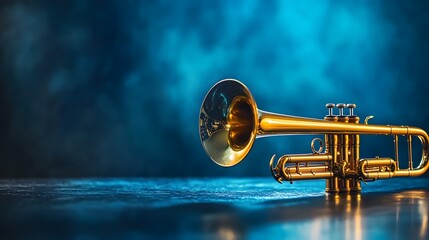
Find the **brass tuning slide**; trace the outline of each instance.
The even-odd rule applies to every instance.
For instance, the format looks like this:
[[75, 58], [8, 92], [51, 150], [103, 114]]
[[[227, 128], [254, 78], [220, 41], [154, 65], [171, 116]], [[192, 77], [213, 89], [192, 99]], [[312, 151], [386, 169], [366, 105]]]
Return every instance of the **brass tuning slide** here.
[[[312, 153], [306, 154], [290, 154], [281, 156], [277, 161], [275, 155], [271, 158], [270, 169], [273, 176], [278, 182], [312, 179], [326, 179], [326, 192], [336, 193], [341, 192], [359, 192], [361, 188], [360, 182], [397, 177], [414, 177], [422, 175], [429, 167], [428, 157], [429, 151], [429, 138], [427, 133], [420, 128], [405, 126], [375, 125], [368, 124], [368, 120], [373, 116], [366, 119], [364, 124], [359, 124], [359, 117], [354, 114], [355, 104], [327, 104], [328, 113], [323, 120], [270, 113], [259, 110], [250, 92], [245, 85], [235, 79], [225, 79], [214, 85], [206, 95], [200, 110], [199, 127], [201, 142], [205, 151], [212, 160], [219, 165], [226, 167], [238, 164], [249, 152], [256, 138], [277, 135], [300, 134], [324, 134], [324, 145], [322, 140], [317, 138], [312, 141], [311, 145]], [[386, 157], [360, 158], [359, 150], [360, 136], [365, 134], [382, 135], [393, 135], [395, 159]], [[408, 142], [408, 169], [399, 169], [398, 144], [398, 136], [405, 136]], [[411, 139], [415, 135], [422, 143], [422, 154], [419, 166], [413, 168], [412, 145]], [[334, 115], [334, 109], [338, 109], [338, 115]], [[321, 145], [317, 150], [314, 145]], [[344, 114], [347, 107], [348, 115]]]

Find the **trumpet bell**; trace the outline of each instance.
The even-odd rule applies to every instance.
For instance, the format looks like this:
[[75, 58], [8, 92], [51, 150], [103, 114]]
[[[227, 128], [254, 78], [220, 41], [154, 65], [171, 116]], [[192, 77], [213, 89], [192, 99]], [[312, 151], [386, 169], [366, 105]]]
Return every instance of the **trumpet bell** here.
[[219, 82], [211, 88], [205, 97], [200, 110], [199, 125], [200, 139], [205, 151], [216, 164], [226, 167], [237, 165], [247, 155], [250, 150], [257, 135], [258, 121], [258, 110], [255, 102], [250, 92], [245, 85], [238, 81], [233, 79], [227, 79]]

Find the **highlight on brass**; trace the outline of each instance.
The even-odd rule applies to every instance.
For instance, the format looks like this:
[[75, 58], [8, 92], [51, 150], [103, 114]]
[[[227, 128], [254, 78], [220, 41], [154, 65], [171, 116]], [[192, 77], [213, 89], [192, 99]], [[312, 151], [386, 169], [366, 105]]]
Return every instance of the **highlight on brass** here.
[[[214, 85], [206, 95], [200, 110], [199, 128], [201, 141], [204, 149], [213, 161], [219, 165], [226, 167], [238, 164], [249, 152], [256, 138], [276, 135], [299, 134], [324, 134], [324, 145], [322, 139], [316, 138], [311, 142], [312, 153], [306, 154], [289, 154], [281, 156], [274, 165], [276, 158], [274, 154], [270, 161], [270, 169], [273, 177], [279, 182], [312, 179], [326, 179], [326, 192], [348, 192], [361, 190], [361, 181], [365, 182], [395, 177], [416, 177], [424, 173], [429, 167], [428, 157], [429, 151], [429, 138], [427, 133], [419, 128], [407, 126], [373, 125], [367, 123], [372, 116], [366, 118], [364, 124], [359, 123], [359, 117], [354, 114], [355, 104], [326, 104], [329, 113], [323, 119], [315, 119], [270, 113], [259, 110], [250, 92], [245, 85], [235, 79], [225, 79]], [[393, 136], [395, 159], [386, 157], [360, 158], [359, 150], [360, 138], [362, 134], [385, 135]], [[408, 143], [408, 169], [399, 169], [398, 136], [405, 136]], [[422, 154], [419, 165], [415, 168], [413, 167], [412, 144], [411, 140], [414, 135], [422, 142]], [[338, 115], [334, 114], [334, 108], [338, 109]], [[344, 113], [345, 108], [348, 108], [348, 114]], [[313, 147], [320, 144], [320, 148]]]

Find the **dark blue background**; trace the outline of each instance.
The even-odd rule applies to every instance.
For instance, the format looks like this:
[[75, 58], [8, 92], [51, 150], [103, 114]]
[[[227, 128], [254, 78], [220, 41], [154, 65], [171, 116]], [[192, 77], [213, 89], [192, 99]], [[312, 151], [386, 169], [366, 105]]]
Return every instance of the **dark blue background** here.
[[[0, 177], [151, 176], [268, 176], [268, 161], [272, 154], [309, 152], [309, 137], [281, 137], [258, 140], [247, 159], [234, 168], [224, 169], [211, 162], [201, 147], [198, 134], [198, 113], [204, 95], [215, 82], [227, 77], [240, 79], [249, 87], [261, 109], [281, 113], [319, 118], [326, 114], [324, 107], [325, 102], [355, 102], [358, 106], [356, 113], [363, 118], [368, 115], [377, 116], [371, 123], [415, 125], [429, 131], [429, 114], [426, 96], [429, 89], [429, 23], [428, 6], [422, 2], [402, 1], [242, 1], [2, 1], [0, 9], [0, 164]], [[391, 137], [362, 137], [362, 157], [393, 155]]]

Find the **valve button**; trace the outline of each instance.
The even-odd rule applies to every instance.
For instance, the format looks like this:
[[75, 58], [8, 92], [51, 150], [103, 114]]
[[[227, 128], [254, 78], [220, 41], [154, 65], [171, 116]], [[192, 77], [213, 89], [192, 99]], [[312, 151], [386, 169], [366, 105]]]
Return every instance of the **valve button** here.
[[354, 109], [356, 108], [356, 104], [347, 104], [347, 108], [349, 108], [349, 116], [354, 116]]
[[335, 106], [340, 109], [342, 108], [345, 108], [346, 106], [347, 105], [343, 103], [339, 103]]
[[346, 106], [347, 105], [343, 103], [339, 103], [335, 106], [339, 109], [339, 116], [344, 116], [344, 109]]
[[352, 109], [356, 108], [356, 104], [350, 103], [351, 104], [347, 104], [347, 108], [351, 108]]
[[326, 106], [326, 108], [330, 109], [328, 108], [334, 108], [335, 106], [335, 104], [333, 103], [327, 103]]
[[328, 103], [325, 105], [328, 110], [328, 115], [326, 116], [333, 116], [333, 109], [335, 106], [336, 105], [332, 103]]

